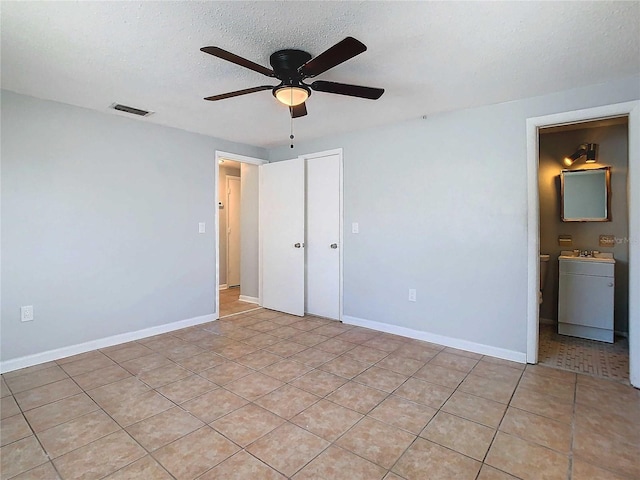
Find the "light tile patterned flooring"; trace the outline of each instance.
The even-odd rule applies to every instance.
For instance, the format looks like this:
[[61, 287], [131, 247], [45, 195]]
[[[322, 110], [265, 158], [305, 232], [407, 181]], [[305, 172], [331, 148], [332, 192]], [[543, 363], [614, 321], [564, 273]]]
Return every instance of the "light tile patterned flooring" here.
[[232, 287], [220, 291], [219, 295], [220, 299], [220, 310], [219, 314], [220, 318], [239, 313], [257, 309], [258, 305], [242, 301], [239, 300], [240, 291], [240, 287]]
[[616, 336], [614, 344], [563, 335], [556, 333], [557, 325], [540, 324], [539, 341], [539, 364], [579, 373], [583, 373], [619, 381], [629, 385], [629, 347], [627, 338]]
[[262, 309], [213, 322], [4, 374], [1, 383], [1, 479], [202, 479], [389, 480], [460, 479], [640, 479], [640, 392], [623, 384], [540, 366], [528, 366], [312, 317], [299, 318]]

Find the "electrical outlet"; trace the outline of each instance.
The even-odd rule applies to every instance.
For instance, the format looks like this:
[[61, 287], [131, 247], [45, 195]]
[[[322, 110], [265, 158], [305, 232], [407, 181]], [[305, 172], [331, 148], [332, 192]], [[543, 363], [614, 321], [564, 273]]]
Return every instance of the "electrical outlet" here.
[[33, 306], [22, 306], [21, 309], [21, 321], [24, 322], [33, 321], [34, 319], [34, 315]]
[[409, 289], [409, 291], [408, 300], [412, 302], [416, 302], [416, 289]]

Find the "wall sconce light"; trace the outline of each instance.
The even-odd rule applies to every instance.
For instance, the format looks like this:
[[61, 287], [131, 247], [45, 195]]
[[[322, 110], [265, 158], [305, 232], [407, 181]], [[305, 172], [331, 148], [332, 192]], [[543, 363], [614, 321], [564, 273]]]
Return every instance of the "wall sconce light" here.
[[564, 158], [563, 161], [566, 166], [570, 166], [583, 156], [586, 156], [585, 163], [595, 163], [596, 161], [598, 149], [598, 144], [592, 143], [585, 143], [578, 146], [576, 151], [572, 154]]

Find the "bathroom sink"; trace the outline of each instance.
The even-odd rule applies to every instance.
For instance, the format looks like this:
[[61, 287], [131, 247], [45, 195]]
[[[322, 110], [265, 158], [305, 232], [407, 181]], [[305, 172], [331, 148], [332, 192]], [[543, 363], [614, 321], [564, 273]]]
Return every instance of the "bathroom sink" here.
[[576, 251], [562, 251], [558, 259], [565, 260], [569, 260], [590, 262], [611, 263], [615, 263], [612, 253], [602, 253], [598, 252], [585, 256]]

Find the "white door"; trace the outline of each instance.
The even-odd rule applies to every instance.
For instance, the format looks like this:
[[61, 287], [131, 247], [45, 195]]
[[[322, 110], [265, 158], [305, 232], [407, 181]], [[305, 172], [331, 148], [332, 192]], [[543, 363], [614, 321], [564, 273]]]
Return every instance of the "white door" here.
[[240, 222], [240, 216], [241, 182], [240, 177], [236, 177], [226, 176], [227, 200], [227, 278], [227, 285], [230, 287], [240, 285], [240, 256], [241, 248], [240, 237], [241, 233]]
[[327, 156], [308, 159], [306, 166], [306, 249], [306, 312], [311, 314], [333, 319], [340, 319], [340, 236], [340, 158], [337, 153]]
[[260, 166], [260, 216], [262, 267], [262, 307], [297, 315], [303, 316], [305, 304], [304, 253], [305, 199], [304, 160], [297, 159], [267, 164]]

